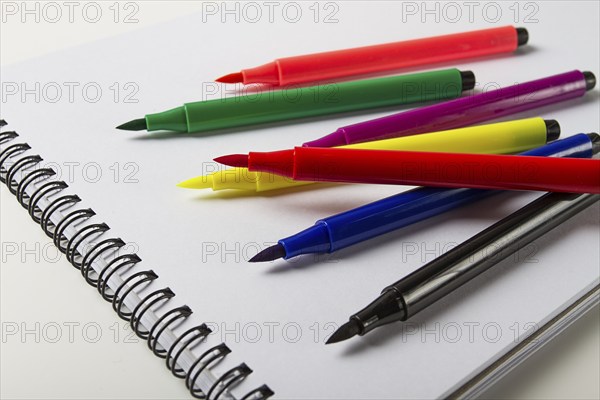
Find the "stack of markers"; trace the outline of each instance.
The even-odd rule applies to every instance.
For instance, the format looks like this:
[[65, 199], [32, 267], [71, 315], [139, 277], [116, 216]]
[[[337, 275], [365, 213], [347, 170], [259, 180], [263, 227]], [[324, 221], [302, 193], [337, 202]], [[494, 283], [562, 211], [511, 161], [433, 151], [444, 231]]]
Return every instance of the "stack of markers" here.
[[[249, 260], [253, 262], [295, 257], [302, 254], [333, 252], [498, 193], [496, 189], [559, 192], [544, 196], [387, 288], [375, 302], [356, 314], [331, 337], [328, 343], [340, 341], [393, 321], [406, 319], [499, 261], [485, 248], [496, 241], [496, 253], [507, 257], [517, 241], [523, 246], [598, 200], [600, 191], [600, 160], [589, 159], [600, 150], [600, 137], [597, 133], [578, 134], [559, 141], [560, 127], [556, 121], [533, 118], [476, 126], [472, 125], [583, 96], [596, 85], [595, 74], [576, 70], [475, 95], [460, 97], [463, 92], [473, 89], [476, 81], [472, 71], [446, 70], [297, 88], [292, 102], [285, 91], [275, 91], [249, 101], [238, 98], [198, 102], [129, 122], [118, 127], [127, 130], [167, 130], [179, 132], [201, 132], [352, 111], [430, 102], [435, 104], [339, 128], [335, 132], [289, 150], [222, 156], [214, 160], [235, 168], [181, 182], [181, 187], [265, 191], [312, 184], [324, 181], [425, 186], [320, 220], [308, 229], [279, 241]], [[284, 86], [336, 80], [367, 74], [390, 72], [403, 68], [511, 52], [528, 43], [529, 35], [525, 29], [509, 26], [451, 35], [279, 59], [274, 62], [219, 78], [218, 82]], [[324, 96], [329, 87], [332, 96]]]

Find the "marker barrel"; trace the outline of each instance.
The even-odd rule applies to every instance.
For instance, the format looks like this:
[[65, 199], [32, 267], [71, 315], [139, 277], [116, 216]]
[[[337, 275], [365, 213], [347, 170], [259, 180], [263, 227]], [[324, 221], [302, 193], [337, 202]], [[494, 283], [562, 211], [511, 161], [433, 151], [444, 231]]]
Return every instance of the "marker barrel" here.
[[406, 306], [405, 318], [408, 318], [437, 301], [512, 254], [598, 201], [600, 196], [591, 194], [550, 193], [541, 197], [471, 238], [385, 290], [393, 290], [402, 294], [403, 302]]
[[512, 26], [505, 26], [455, 34], [355, 48], [282, 58], [270, 63], [254, 68], [242, 70], [243, 84], [264, 83], [274, 85], [288, 85], [320, 81], [380, 72], [469, 58], [512, 52], [526, 40], [526, 31]]
[[566, 158], [554, 158], [523, 156], [420, 152], [349, 149], [310, 148], [296, 147], [292, 158], [293, 168], [293, 178], [297, 180], [408, 185], [443, 187], [462, 187], [488, 189], [521, 190], [530, 190], [579, 193], [600, 193], [600, 160], [590, 160]]

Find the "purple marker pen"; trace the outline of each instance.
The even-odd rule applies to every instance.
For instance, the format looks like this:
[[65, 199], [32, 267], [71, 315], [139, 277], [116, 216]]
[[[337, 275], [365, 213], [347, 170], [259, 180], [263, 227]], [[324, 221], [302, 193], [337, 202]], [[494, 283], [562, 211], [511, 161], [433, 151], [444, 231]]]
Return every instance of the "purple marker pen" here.
[[596, 85], [596, 78], [592, 72], [573, 71], [478, 94], [411, 110], [339, 128], [334, 132], [316, 140], [304, 143], [303, 147], [331, 147], [383, 139], [447, 130], [471, 125], [582, 96]]

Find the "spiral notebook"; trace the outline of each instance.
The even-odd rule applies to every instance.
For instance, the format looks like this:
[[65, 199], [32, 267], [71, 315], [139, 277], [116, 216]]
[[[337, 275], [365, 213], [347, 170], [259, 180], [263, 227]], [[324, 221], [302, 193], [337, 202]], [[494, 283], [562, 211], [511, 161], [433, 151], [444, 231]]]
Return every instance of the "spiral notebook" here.
[[[88, 284], [140, 336], [167, 367], [197, 397], [226, 399], [289, 398], [324, 398], [351, 399], [470, 397], [475, 396], [598, 301], [600, 220], [600, 207], [595, 205], [419, 315], [410, 323], [396, 324], [340, 345], [324, 346], [325, 340], [348, 316], [376, 296], [380, 289], [539, 196], [536, 192], [506, 193], [335, 254], [252, 266], [246, 260], [278, 239], [312, 224], [315, 220], [407, 189], [387, 186], [334, 185], [251, 196], [238, 193], [193, 192], [174, 187], [178, 181], [217, 169], [211, 158], [221, 154], [286, 148], [332, 131], [337, 127], [391, 112], [353, 115], [246, 129], [212, 135], [126, 134], [113, 128], [124, 121], [194, 100], [236, 95], [229, 88], [212, 83], [213, 78], [243, 65], [255, 65], [290, 51], [268, 41], [274, 29], [294, 42], [294, 54], [387, 41], [391, 31], [398, 31], [391, 3], [356, 4], [340, 2], [339, 24], [329, 25], [302, 19], [298, 24], [226, 24], [194, 15], [166, 24], [57, 53], [2, 69], [3, 99], [1, 116], [7, 123], [0, 137], [2, 180], [23, 207], [23, 220], [34, 219]], [[524, 55], [460, 64], [455, 67], [474, 70], [480, 83], [507, 85], [576, 68], [599, 72], [597, 48], [571, 54], [569, 61], [555, 59], [556, 52], [569, 52], [568, 44], [552, 40], [556, 24], [574, 31], [594, 24], [554, 20], [531, 27], [531, 35], [539, 44], [535, 59]], [[538, 111], [537, 115], [560, 120], [565, 135], [598, 130], [598, 97], [596, 91], [585, 98]], [[407, 38], [480, 28], [488, 25], [417, 25], [398, 34]], [[66, 183], [63, 177], [68, 165], [78, 165], [87, 172]], [[359, 19], [379, 28], [361, 30], [359, 37], [351, 35]], [[214, 38], [189, 42], [191, 38]]]

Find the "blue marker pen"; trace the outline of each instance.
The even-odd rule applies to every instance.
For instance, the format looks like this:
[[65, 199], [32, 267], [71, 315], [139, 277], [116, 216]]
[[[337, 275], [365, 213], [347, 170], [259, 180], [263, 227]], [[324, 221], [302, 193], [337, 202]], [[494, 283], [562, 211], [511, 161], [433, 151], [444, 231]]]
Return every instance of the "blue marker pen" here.
[[[262, 251], [252, 258], [250, 262], [270, 261], [279, 258], [288, 259], [302, 254], [321, 253], [330, 253], [353, 245], [440, 214], [468, 203], [476, 201], [501, 192], [496, 190], [466, 189], [451, 189], [423, 187], [398, 194], [318, 221], [312, 226], [296, 234], [280, 240], [277, 244]], [[523, 153], [521, 155], [537, 156], [591, 158], [595, 151], [600, 150], [600, 135], [593, 133], [578, 134]]]

